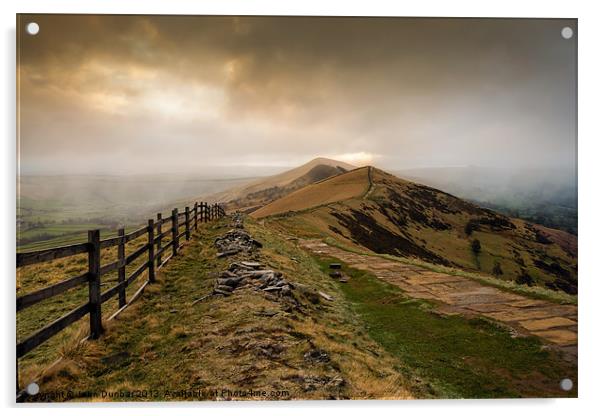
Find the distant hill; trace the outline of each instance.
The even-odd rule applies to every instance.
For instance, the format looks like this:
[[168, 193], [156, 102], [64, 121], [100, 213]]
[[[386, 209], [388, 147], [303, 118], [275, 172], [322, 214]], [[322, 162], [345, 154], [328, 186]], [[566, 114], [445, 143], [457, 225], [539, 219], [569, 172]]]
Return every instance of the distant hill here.
[[417, 258], [431, 263], [484, 272], [505, 280], [512, 280], [522, 284], [543, 286], [573, 294], [577, 292], [577, 241], [575, 236], [560, 230], [555, 230], [503, 215], [430, 187], [407, 181], [372, 167], [357, 169], [320, 182], [306, 186], [270, 203], [251, 214], [254, 218], [267, 218], [296, 234], [312, 237], [332, 237], [346, 244], [366, 248], [374, 252]]
[[276, 175], [259, 179], [247, 184], [210, 196], [209, 200], [226, 204], [226, 209], [253, 209], [271, 202], [307, 185], [332, 177], [356, 168], [356, 167], [346, 163], [326, 158], [316, 158], [303, 165]]

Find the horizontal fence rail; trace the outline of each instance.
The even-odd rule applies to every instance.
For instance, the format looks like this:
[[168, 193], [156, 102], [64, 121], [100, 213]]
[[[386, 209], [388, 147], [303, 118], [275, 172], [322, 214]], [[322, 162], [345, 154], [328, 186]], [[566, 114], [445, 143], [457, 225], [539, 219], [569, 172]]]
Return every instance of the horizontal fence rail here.
[[[89, 230], [87, 242], [32, 252], [16, 253], [16, 268], [37, 264], [86, 253], [88, 254], [88, 271], [78, 276], [72, 277], [33, 292], [17, 297], [16, 306], [17, 313], [38, 303], [56, 296], [81, 285], [88, 284], [88, 302], [72, 310], [21, 341], [16, 345], [17, 371], [17, 398], [24, 393], [19, 389], [18, 370], [18, 360], [25, 355], [70, 325], [88, 315], [90, 328], [89, 339], [97, 339], [102, 333], [102, 304], [118, 295], [120, 311], [128, 306], [125, 289], [146, 271], [149, 279], [139, 288], [130, 301], [130, 303], [139, 295], [146, 285], [155, 281], [156, 270], [163, 266], [176, 255], [181, 247], [180, 239], [190, 240], [192, 229], [197, 230], [198, 224], [216, 220], [225, 216], [225, 211], [220, 204], [194, 203], [193, 209], [186, 207], [183, 213], [174, 208], [170, 216], [163, 217], [160, 212], [155, 219], [149, 219], [147, 225], [127, 234], [123, 228], [118, 230], [118, 236], [101, 240], [99, 230]], [[102, 275], [117, 271], [117, 284], [102, 292], [100, 291]], [[117, 260], [101, 266], [101, 250], [117, 246]], [[126, 256], [125, 251], [126, 244], [147, 234], [147, 242]], [[125, 268], [146, 253], [148, 259], [127, 277]], [[162, 240], [171, 237], [171, 241], [165, 244]], [[179, 230], [184, 226], [184, 232]]]
[[89, 251], [89, 247], [88, 243], [81, 243], [72, 245], [43, 250], [34, 252], [22, 253], [18, 253], [16, 262], [17, 264], [17, 268], [38, 263], [50, 261], [75, 255], [85, 253]]

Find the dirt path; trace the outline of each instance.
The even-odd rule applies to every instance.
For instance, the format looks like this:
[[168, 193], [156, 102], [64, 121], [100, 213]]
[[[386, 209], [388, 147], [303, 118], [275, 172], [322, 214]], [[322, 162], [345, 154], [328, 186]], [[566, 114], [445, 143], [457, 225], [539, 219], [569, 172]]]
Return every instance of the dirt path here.
[[436, 301], [440, 303], [438, 310], [445, 313], [460, 313], [466, 315], [482, 315], [512, 327], [521, 334], [538, 336], [546, 343], [557, 347], [566, 352], [569, 358], [574, 359], [577, 354], [577, 307], [573, 305], [562, 305], [542, 300], [537, 300], [484, 285], [474, 280], [464, 277], [435, 272], [421, 267], [388, 260], [373, 256], [352, 253], [326, 244], [319, 240], [303, 240], [300, 245], [317, 254], [337, 258], [356, 269], [370, 272], [378, 278], [401, 288], [411, 297]]
[[372, 178], [372, 167], [370, 166], [368, 166], [368, 177], [369, 185], [367, 189], [362, 198], [363, 200], [368, 199], [374, 190], [374, 184]]

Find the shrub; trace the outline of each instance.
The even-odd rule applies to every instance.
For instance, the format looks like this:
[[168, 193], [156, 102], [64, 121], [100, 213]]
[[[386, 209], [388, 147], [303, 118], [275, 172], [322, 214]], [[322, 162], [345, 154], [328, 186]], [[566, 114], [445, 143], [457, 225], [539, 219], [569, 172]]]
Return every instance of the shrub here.
[[472, 235], [473, 231], [477, 231], [479, 229], [479, 225], [478, 220], [470, 219], [467, 223], [464, 230], [466, 235], [468, 236]]
[[474, 254], [478, 255], [480, 253], [481, 249], [481, 245], [479, 240], [478, 239], [474, 239], [471, 244], [471, 248]]
[[503, 273], [500, 262], [495, 260], [492, 272], [494, 276], [499, 276], [503, 275]]
[[521, 269], [521, 275], [516, 279], [516, 283], [523, 285], [533, 286], [535, 282], [533, 278], [527, 273], [525, 269]]

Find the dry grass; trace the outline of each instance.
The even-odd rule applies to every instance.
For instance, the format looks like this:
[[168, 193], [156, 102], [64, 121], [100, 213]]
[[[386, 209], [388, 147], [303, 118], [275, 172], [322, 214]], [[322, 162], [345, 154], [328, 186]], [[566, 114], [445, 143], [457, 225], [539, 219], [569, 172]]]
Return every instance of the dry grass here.
[[[115, 391], [142, 388], [161, 393], [157, 396], [138, 397], [133, 400], [183, 400], [179, 397], [164, 393], [188, 389], [210, 392], [214, 390], [264, 390], [268, 393], [267, 400], [279, 399], [378, 398], [411, 398], [407, 381], [395, 370], [396, 360], [370, 338], [336, 286], [305, 252], [256, 224], [249, 224], [250, 231], [266, 245], [255, 259], [285, 273], [287, 279], [301, 285], [294, 291], [301, 307], [292, 309], [287, 303], [263, 293], [247, 289], [238, 290], [229, 298], [214, 297], [191, 306], [194, 301], [212, 290], [215, 271], [224, 269], [232, 259], [218, 260], [209, 242], [227, 229], [210, 226], [203, 229], [190, 245], [159, 274], [157, 284], [150, 286], [141, 299], [107, 326], [106, 334], [98, 341], [85, 342], [85, 346], [72, 349], [66, 356], [65, 365], [72, 369], [67, 372], [58, 367], [45, 373], [42, 390], [66, 389], [96, 391]], [[326, 362], [310, 362], [303, 356], [314, 348], [325, 351], [331, 359]], [[321, 290], [334, 296], [334, 302], [315, 301], [315, 290]], [[129, 399], [118, 395], [109, 397], [83, 397], [78, 400], [124, 400]], [[210, 401], [223, 398], [207, 396]], [[199, 400], [187, 396], [185, 400]]]

